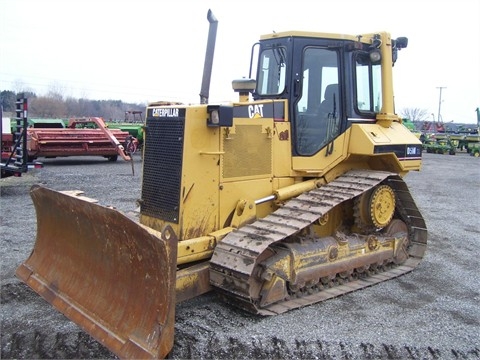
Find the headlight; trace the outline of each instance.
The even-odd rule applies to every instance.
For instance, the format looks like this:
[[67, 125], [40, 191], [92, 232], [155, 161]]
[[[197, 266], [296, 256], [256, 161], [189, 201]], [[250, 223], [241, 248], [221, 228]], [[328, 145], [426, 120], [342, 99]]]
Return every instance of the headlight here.
[[219, 126], [227, 127], [231, 127], [233, 124], [233, 107], [224, 105], [208, 105], [207, 108], [208, 115], [207, 122], [207, 126], [212, 127], [221, 127]]

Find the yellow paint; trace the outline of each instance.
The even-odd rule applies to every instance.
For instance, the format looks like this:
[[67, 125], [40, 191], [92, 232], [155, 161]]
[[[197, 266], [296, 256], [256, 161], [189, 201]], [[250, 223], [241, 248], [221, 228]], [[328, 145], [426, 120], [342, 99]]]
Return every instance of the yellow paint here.
[[185, 240], [178, 243], [178, 257], [177, 262], [179, 265], [204, 259], [210, 257], [216, 244], [215, 238], [211, 236], [203, 236], [197, 238]]
[[346, 133], [343, 133], [333, 141], [333, 151], [330, 155], [326, 156], [327, 146], [326, 146], [317, 153], [310, 157], [296, 156], [292, 157], [292, 168], [305, 176], [324, 176], [326, 173], [347, 158], [347, 154], [345, 146], [347, 138]]

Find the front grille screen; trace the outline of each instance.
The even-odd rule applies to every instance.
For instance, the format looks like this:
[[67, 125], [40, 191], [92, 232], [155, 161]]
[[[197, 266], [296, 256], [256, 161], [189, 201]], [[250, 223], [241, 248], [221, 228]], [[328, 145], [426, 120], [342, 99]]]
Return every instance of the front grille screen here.
[[143, 176], [141, 210], [142, 214], [150, 216], [170, 222], [179, 224], [179, 209], [182, 168], [183, 146], [185, 113], [184, 109], [180, 109], [179, 117], [147, 117], [146, 123], [145, 148], [143, 163]]
[[271, 174], [272, 168], [272, 142], [266, 133], [262, 133], [262, 125], [236, 125], [235, 129], [235, 133], [228, 138], [224, 138], [223, 148], [225, 152], [223, 166], [223, 178], [229, 178], [258, 176]]

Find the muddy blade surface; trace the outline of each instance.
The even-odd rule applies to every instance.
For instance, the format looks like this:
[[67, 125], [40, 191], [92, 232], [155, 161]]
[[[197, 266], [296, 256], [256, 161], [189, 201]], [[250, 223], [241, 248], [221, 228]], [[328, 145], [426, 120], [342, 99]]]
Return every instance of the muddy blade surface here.
[[161, 234], [132, 221], [118, 211], [35, 185], [30, 191], [37, 213], [37, 236], [34, 248], [30, 256], [17, 270], [17, 276], [55, 307], [114, 353], [122, 358], [162, 358], [167, 356], [173, 346], [175, 306], [175, 277], [177, 238], [168, 228]]

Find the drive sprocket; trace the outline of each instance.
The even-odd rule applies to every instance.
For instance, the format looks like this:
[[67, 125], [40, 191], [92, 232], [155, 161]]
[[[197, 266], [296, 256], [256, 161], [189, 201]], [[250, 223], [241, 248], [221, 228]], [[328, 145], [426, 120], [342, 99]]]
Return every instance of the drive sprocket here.
[[371, 190], [359, 196], [356, 200], [355, 223], [360, 228], [370, 228], [381, 229], [388, 225], [394, 216], [396, 202], [394, 190], [389, 186], [384, 184], [377, 186]]

